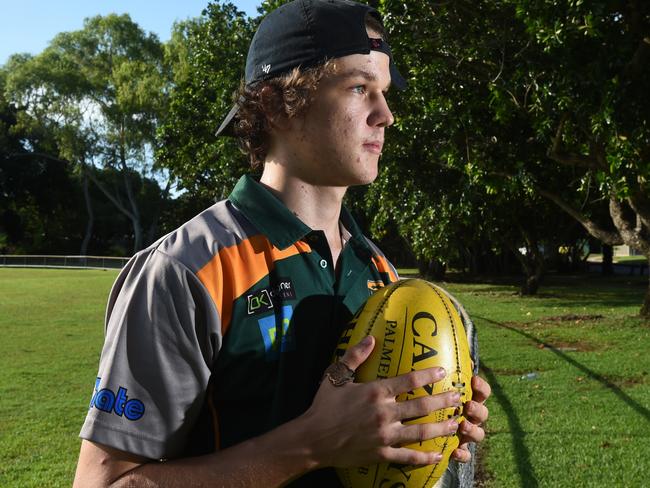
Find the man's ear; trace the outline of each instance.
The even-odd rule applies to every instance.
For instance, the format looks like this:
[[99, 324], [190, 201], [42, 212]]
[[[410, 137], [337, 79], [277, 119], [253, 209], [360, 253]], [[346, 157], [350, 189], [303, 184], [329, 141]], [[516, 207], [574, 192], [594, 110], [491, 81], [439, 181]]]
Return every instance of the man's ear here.
[[268, 123], [270, 129], [286, 130], [289, 126], [289, 119], [285, 111], [282, 93], [278, 88], [270, 85], [266, 85], [260, 89], [260, 102]]

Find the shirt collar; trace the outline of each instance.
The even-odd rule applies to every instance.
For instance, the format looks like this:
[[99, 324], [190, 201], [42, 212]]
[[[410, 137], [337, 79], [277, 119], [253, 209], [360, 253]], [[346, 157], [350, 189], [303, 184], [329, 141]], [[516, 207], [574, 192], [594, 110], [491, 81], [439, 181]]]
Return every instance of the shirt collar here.
[[312, 230], [299, 219], [276, 197], [268, 190], [249, 175], [244, 175], [239, 180], [232, 192], [229, 199], [271, 242], [278, 249], [285, 249], [304, 237]]
[[[230, 195], [229, 199], [263, 234], [267, 236], [272, 244], [280, 250], [285, 249], [303, 238], [313, 230], [295, 216], [280, 200], [267, 189], [247, 174], [241, 177]], [[345, 228], [357, 242], [365, 244], [365, 240], [359, 227], [347, 209], [343, 207], [341, 211], [341, 222]]]

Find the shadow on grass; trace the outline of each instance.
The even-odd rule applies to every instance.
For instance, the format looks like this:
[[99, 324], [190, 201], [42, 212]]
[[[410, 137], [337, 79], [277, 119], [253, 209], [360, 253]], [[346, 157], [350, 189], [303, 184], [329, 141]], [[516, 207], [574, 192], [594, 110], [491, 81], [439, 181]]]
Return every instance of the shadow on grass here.
[[516, 287], [492, 286], [485, 286], [475, 289], [467, 289], [462, 292], [478, 297], [487, 295], [489, 297], [495, 296], [505, 299], [518, 299], [522, 298], [530, 304], [551, 300], [553, 305], [560, 308], [567, 307], [574, 307], [578, 300], [583, 307], [588, 309], [593, 308], [641, 307], [647, 283], [642, 283], [643, 287], [633, 284], [625, 283], [619, 286], [611, 286], [607, 284], [598, 282], [594, 283], [582, 283], [572, 284], [568, 282], [562, 285], [544, 285], [536, 295], [521, 297]]
[[499, 383], [495, 375], [489, 367], [483, 361], [480, 367], [492, 389], [492, 395], [501, 406], [506, 413], [508, 423], [512, 436], [513, 451], [520, 480], [520, 486], [536, 488], [538, 484], [533, 467], [531, 463], [529, 450], [525, 442], [526, 433], [522, 427], [520, 420], [511, 402]]
[[581, 371], [587, 376], [607, 388], [625, 403], [629, 406], [647, 421], [650, 422], [650, 410], [633, 399], [620, 388], [602, 375], [592, 370], [574, 359], [562, 351], [526, 332], [496, 321], [483, 317], [474, 315], [473, 318], [482, 320], [489, 324], [497, 326], [509, 330], [525, 337], [557, 355], [562, 360], [570, 364]]

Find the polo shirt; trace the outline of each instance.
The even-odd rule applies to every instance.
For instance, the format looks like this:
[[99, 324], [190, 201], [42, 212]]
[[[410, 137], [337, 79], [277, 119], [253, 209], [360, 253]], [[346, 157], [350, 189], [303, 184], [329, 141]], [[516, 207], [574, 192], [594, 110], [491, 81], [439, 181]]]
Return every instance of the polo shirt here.
[[[398, 279], [396, 271], [377, 247], [365, 237], [347, 210], [342, 208], [340, 222], [346, 241], [335, 270], [324, 232], [307, 227], [275, 196], [249, 176], [242, 177], [230, 195], [136, 255], [129, 262], [117, 277], [109, 298], [105, 324], [105, 339], [89, 409], [80, 437], [152, 459], [168, 459], [209, 453], [265, 432], [302, 414], [310, 405], [345, 325], [373, 291]], [[327, 475], [309, 474], [312, 481], [320, 476], [322, 486], [332, 486], [333, 469]]]

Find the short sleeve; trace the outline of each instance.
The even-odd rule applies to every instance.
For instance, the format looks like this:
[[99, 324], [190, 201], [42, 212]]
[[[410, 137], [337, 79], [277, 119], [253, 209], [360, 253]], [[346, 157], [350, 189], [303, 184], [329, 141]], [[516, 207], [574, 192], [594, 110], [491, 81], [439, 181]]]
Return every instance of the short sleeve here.
[[154, 459], [173, 458], [181, 453], [205, 401], [212, 368], [221, 344], [221, 326], [217, 310], [209, 295], [194, 273], [178, 261], [159, 250], [149, 249], [135, 255], [118, 277], [112, 289], [107, 308], [105, 338], [92, 397], [80, 437], [128, 452]]

